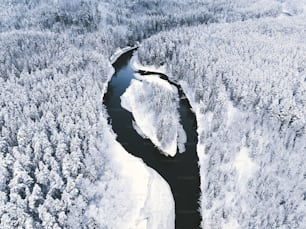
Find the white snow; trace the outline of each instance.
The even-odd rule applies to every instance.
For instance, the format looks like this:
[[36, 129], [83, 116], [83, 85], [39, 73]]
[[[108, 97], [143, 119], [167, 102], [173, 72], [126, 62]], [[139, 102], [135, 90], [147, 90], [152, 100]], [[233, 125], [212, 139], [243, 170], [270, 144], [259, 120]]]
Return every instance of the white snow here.
[[125, 53], [136, 48], [138, 46], [130, 47], [132, 46], [128, 46], [126, 47], [125, 47], [121, 49], [122, 48], [117, 48], [117, 49], [114, 53], [110, 58], [110, 62], [111, 64], [115, 63], [120, 56]]
[[139, 70], [146, 71], [150, 72], [159, 73], [165, 74], [166, 72], [166, 67], [165, 65], [157, 67], [153, 65], [144, 66], [140, 63], [137, 55], [134, 55], [131, 59], [131, 65], [134, 70]]
[[[160, 175], [150, 168], [145, 165], [142, 160], [126, 152], [122, 146], [118, 142], [114, 140], [114, 134], [105, 131], [105, 137], [110, 139], [111, 143], [107, 152], [112, 155], [113, 160], [110, 162], [112, 167], [117, 169], [118, 179], [108, 181], [105, 188], [105, 181], [101, 181], [99, 185], [92, 188], [97, 192], [97, 196], [102, 195], [103, 197], [100, 202], [94, 202], [90, 207], [87, 214], [102, 224], [103, 226], [107, 220], [109, 228], [119, 228], [136, 229], [134, 228], [149, 229], [160, 228], [169, 229], [174, 228], [175, 215], [174, 210], [174, 200], [169, 186]], [[122, 190], [118, 191], [118, 184], [121, 183]], [[101, 207], [102, 206], [107, 206], [107, 208]]]
[[137, 124], [133, 119], [132, 124], [133, 127], [136, 131], [142, 138], [147, 139], [147, 136], [142, 132], [141, 128], [139, 128]]
[[[153, 229], [157, 228], [166, 229], [175, 229], [175, 204], [171, 190], [167, 182], [155, 171], [149, 167], [140, 159], [128, 153], [115, 139], [115, 135], [109, 130], [104, 129], [104, 137], [109, 144], [109, 148], [105, 150], [111, 159], [109, 166], [117, 169], [117, 179], [111, 180], [102, 180], [90, 188], [97, 197], [102, 196], [104, 197], [92, 203], [87, 210], [87, 216], [93, 218], [102, 225], [106, 225], [110, 228], [145, 229]], [[118, 57], [123, 53], [132, 49], [134, 47], [128, 47], [118, 51], [116, 55], [112, 55], [114, 63]], [[134, 127], [141, 136], [142, 133], [140, 128], [137, 128], [137, 124], [133, 122]], [[104, 95], [106, 87], [102, 89], [102, 100]], [[109, 74], [112, 75], [113, 69], [109, 66], [110, 71]]]
[[160, 79], [158, 75], [147, 75], [143, 76], [139, 74], [136, 73], [135, 76], [135, 78], [141, 81], [143, 81], [143, 80], [152, 84], [160, 86], [160, 87], [165, 89], [169, 91], [172, 91], [173, 93], [177, 93], [177, 88], [167, 82], [166, 80]]
[[306, 10], [306, 1], [304, 0], [287, 0], [282, 3], [282, 13], [288, 15], [293, 16], [301, 14], [304, 14], [305, 16]]
[[[141, 214], [142, 218], [146, 221], [146, 229], [165, 228], [165, 229], [170, 228], [174, 228], [175, 216], [175, 211], [174, 213], [175, 205], [174, 201], [172, 198], [172, 194], [170, 189], [168, 185], [157, 173], [152, 170], [151, 175], [152, 177], [148, 183], [148, 187], [150, 190], [148, 197], [146, 200], [143, 210]], [[166, 212], [165, 209], [169, 209]]]
[[228, 101], [227, 110], [227, 126], [229, 126], [233, 121], [235, 115], [238, 111], [238, 109], [236, 109], [233, 105], [231, 101]]
[[[110, 81], [115, 71], [113, 67], [112, 67], [110, 63], [108, 65], [107, 81], [108, 82]], [[107, 84], [103, 84], [101, 90], [101, 101], [103, 101], [103, 100], [108, 88], [107, 89], [108, 85]]]
[[166, 81], [154, 76], [148, 76], [142, 77], [138, 75], [138, 79], [142, 79], [142, 81], [135, 79], [131, 80], [131, 85], [121, 97], [121, 106], [132, 113], [136, 123], [139, 131], [148, 138], [166, 155], [175, 156], [178, 146], [181, 153], [185, 150], [184, 145], [186, 141], [186, 135], [181, 124], [177, 108], [178, 108], [178, 94], [177, 89]]
[[249, 180], [258, 169], [259, 168], [252, 160], [249, 156], [247, 147], [242, 147], [236, 156], [234, 162], [234, 166], [236, 170], [238, 173], [238, 180], [241, 191], [244, 191], [245, 189], [246, 182]]
[[223, 224], [222, 228], [225, 229], [239, 229], [241, 228], [237, 221], [234, 219], [230, 219], [228, 222]]

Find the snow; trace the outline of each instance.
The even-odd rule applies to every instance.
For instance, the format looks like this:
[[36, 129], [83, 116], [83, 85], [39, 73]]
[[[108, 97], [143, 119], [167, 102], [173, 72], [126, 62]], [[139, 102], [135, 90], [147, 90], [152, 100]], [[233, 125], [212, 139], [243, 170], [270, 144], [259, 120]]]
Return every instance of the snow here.
[[237, 221], [234, 219], [230, 219], [228, 222], [223, 224], [222, 228], [225, 229], [239, 229], [241, 228]]
[[245, 191], [245, 187], [246, 183], [253, 175], [258, 169], [259, 168], [252, 160], [249, 156], [248, 153], [248, 148], [246, 147], [242, 147], [238, 154], [237, 154], [233, 164], [235, 168], [238, 173], [238, 180], [241, 191]]
[[[168, 184], [159, 174], [149, 167], [140, 159], [128, 153], [115, 139], [115, 134], [109, 130], [104, 129], [104, 137], [110, 143], [107, 152], [112, 159], [109, 165], [112, 169], [116, 168], [117, 176], [117, 180], [112, 180], [108, 181], [102, 180], [92, 187], [96, 196], [102, 196], [104, 197], [90, 205], [87, 212], [87, 216], [96, 220], [102, 225], [106, 225], [110, 228], [145, 229], [152, 229], [156, 228], [167, 229], [175, 228], [175, 205], [172, 193]], [[123, 49], [118, 49], [111, 59], [114, 63], [121, 54], [135, 48], [133, 47], [127, 47]], [[134, 121], [133, 126], [140, 135], [145, 136]], [[108, 79], [110, 80], [114, 69], [109, 65], [109, 75]], [[102, 88], [102, 100], [105, 93], [106, 88]]]
[[121, 55], [127, 52], [136, 48], [138, 46], [132, 46], [134, 47], [128, 46], [126, 47], [125, 47], [121, 49], [122, 48], [117, 48], [117, 49], [114, 53], [110, 58], [110, 63], [113, 64], [114, 64]]
[[[87, 212], [88, 216], [93, 218], [103, 225], [107, 224], [108, 228], [149, 229], [160, 228], [169, 229], [174, 228], [175, 215], [174, 211], [175, 207], [174, 200], [169, 186], [163, 178], [156, 172], [152, 169], [146, 166], [142, 160], [128, 153], [124, 149], [115, 139], [114, 134], [109, 131], [105, 133], [105, 138], [109, 139], [111, 143], [107, 152], [112, 155], [112, 159], [111, 164], [112, 168], [117, 168], [117, 180], [111, 180], [107, 182], [107, 187], [105, 187], [105, 181], [101, 181], [97, 186], [93, 187], [97, 193], [96, 196], [102, 195], [104, 197], [101, 200], [92, 204]], [[121, 182], [122, 190], [118, 192], [118, 186]], [[106, 208], [100, 207], [102, 206], [109, 206]]]
[[[169, 229], [174, 228], [175, 216], [174, 210], [175, 208], [174, 200], [168, 197], [173, 196], [170, 189], [168, 185], [156, 172], [151, 172], [152, 177], [149, 183], [149, 187], [150, 191], [143, 210], [141, 214], [142, 218], [146, 219], [146, 228], [149, 229], [162, 228]], [[169, 209], [168, 211], [164, 209]], [[168, 187], [164, 188], [161, 187]]]
[[[198, 129], [198, 140], [197, 151], [199, 158], [202, 194], [201, 198], [202, 228], [246, 228], [250, 227], [269, 228], [285, 227], [302, 228], [305, 223], [305, 207], [302, 200], [305, 192], [305, 179], [302, 174], [305, 169], [304, 161], [305, 141], [305, 98], [304, 76], [305, 72], [305, 21], [300, 14], [290, 17], [259, 19], [229, 24], [219, 24], [189, 28], [162, 33], [143, 42], [137, 52], [142, 63], [149, 63], [153, 66], [158, 66], [158, 63], [166, 63], [167, 67], [163, 72], [171, 79], [177, 79], [196, 114]], [[198, 89], [203, 93], [196, 97]]]
[[[195, 28], [196, 33], [179, 38], [179, 42], [172, 42], [171, 36], [155, 44], [162, 45], [169, 42], [170, 52], [162, 47], [157, 50], [154, 44], [146, 48], [148, 57], [160, 57], [157, 63], [167, 63], [169, 69], [185, 69], [167, 75], [174, 79], [176, 73], [182, 73], [185, 79], [197, 83], [184, 86], [184, 90], [196, 114], [198, 124], [199, 142], [197, 147], [201, 166], [202, 212], [206, 228], [278, 228], [302, 228], [305, 224], [305, 141], [305, 24], [306, 0], [242, 0], [203, 1], [201, 5], [193, 1], [178, 1], [176, 5], [169, 1], [160, 1], [156, 6], [147, 8], [142, 0], [132, 4], [128, 1], [115, 2], [53, 1], [1, 1], [1, 61], [0, 122], [1, 126], [0, 157], [0, 228], [12, 228], [16, 225], [23, 225], [27, 228], [64, 228], [68, 227], [111, 228], [174, 228], [174, 203], [169, 187], [158, 174], [144, 165], [142, 161], [128, 154], [116, 141], [107, 123], [100, 124], [107, 118], [99, 98], [104, 94], [113, 70], [111, 66], [120, 56], [134, 47], [119, 49], [109, 58], [115, 47], [121, 47], [160, 32], [160, 27], [169, 31], [176, 27], [181, 31], [187, 30], [189, 26], [202, 24], [201, 20], [211, 17], [213, 24]], [[142, 67], [137, 58], [133, 58], [135, 69], [166, 73], [166, 67], [158, 64]], [[205, 86], [205, 90], [209, 92], [200, 103], [194, 99], [194, 86]], [[182, 151], [184, 139], [183, 129], [175, 125], [177, 129], [177, 145]], [[160, 81], [149, 77], [147, 83], [165, 89]], [[52, 197], [55, 188], [62, 192], [61, 200]], [[231, 98], [220, 96], [224, 86]], [[194, 81], [193, 76], [205, 76], [205, 81]], [[281, 4], [283, 14], [278, 21], [272, 18], [280, 13]], [[221, 21], [233, 22], [238, 20], [243, 22], [216, 25]], [[142, 130], [135, 121], [134, 128], [144, 136]], [[131, 11], [140, 20], [130, 20]], [[173, 67], [169, 63], [168, 57], [173, 57]], [[180, 51], [171, 55], [174, 46]], [[226, 220], [219, 214], [223, 212], [227, 213]], [[37, 198], [43, 202], [35, 207]], [[204, 40], [194, 42], [197, 37]], [[222, 83], [220, 77], [217, 73], [222, 73]], [[73, 22], [71, 26], [65, 19]], [[241, 141], [243, 135], [248, 139]], [[87, 217], [83, 216], [87, 208]], [[279, 205], [284, 200], [285, 204]]]
[[304, 0], [287, 0], [282, 3], [282, 13], [287, 15], [292, 16], [296, 15], [303, 14], [305, 15], [306, 11], [306, 1]]
[[[140, 159], [136, 158], [128, 153], [118, 144], [116, 144], [113, 152], [118, 152], [118, 155], [114, 155], [118, 163], [121, 167], [121, 173], [123, 177], [129, 181], [131, 192], [135, 198], [133, 201], [134, 203], [138, 201], [138, 205], [140, 210], [133, 218], [128, 219], [132, 222], [136, 222], [146, 220], [146, 229], [161, 228], [174, 228], [174, 200], [169, 186], [161, 176], [152, 169], [146, 166]], [[130, 228], [135, 228], [132, 224]], [[124, 224], [125, 228], [128, 224]], [[122, 227], [115, 227], [117, 228], [123, 228]]]
[[160, 79], [158, 75], [147, 75], [143, 76], [139, 74], [136, 73], [135, 76], [135, 78], [142, 81], [145, 80], [145, 81], [155, 85], [161, 86], [159, 87], [163, 88], [168, 91], [172, 91], [173, 93], [177, 93], [176, 87], [168, 83], [166, 80]]
[[[109, 130], [104, 129], [104, 138], [110, 143], [106, 153], [113, 159], [109, 162], [109, 166], [117, 171], [117, 179], [108, 181], [102, 180], [91, 187], [96, 196], [104, 196], [98, 201], [96, 201], [90, 205], [87, 212], [87, 216], [96, 220], [101, 225], [106, 225], [110, 228], [145, 229], [152, 229], [156, 228], [167, 229], [175, 228], [175, 205], [172, 193], [168, 184], [159, 174], [149, 167], [140, 159], [128, 153], [115, 139], [115, 135]], [[111, 59], [112, 64], [122, 54], [134, 48], [135, 47], [127, 47], [123, 49], [118, 49]], [[112, 67], [108, 65], [108, 79], [110, 80], [114, 71]], [[145, 136], [135, 122], [133, 122], [133, 126], [140, 135]], [[105, 94], [106, 88], [106, 83], [102, 89], [102, 99]]]
[[[108, 64], [107, 69], [107, 81], [108, 83], [111, 79], [115, 71], [113, 67], [112, 68], [111, 64]], [[107, 85], [106, 83], [102, 85], [101, 92], [101, 100], [102, 102], [107, 91]]]
[[227, 110], [227, 126], [229, 126], [233, 121], [235, 115], [238, 111], [238, 109], [237, 109], [233, 106], [232, 102], [229, 101], [228, 103]]
[[138, 127], [136, 122], [133, 120], [132, 123], [133, 128], [134, 128], [139, 135], [143, 138], [145, 139], [148, 137], [142, 132], [141, 128]]
[[[169, 71], [166, 70], [166, 65], [157, 67], [153, 65], [145, 66], [140, 63], [137, 55], [134, 55], [131, 60], [131, 64], [134, 70], [139, 70], [163, 74], [169, 77], [170, 80], [174, 78]], [[207, 120], [207, 113], [205, 117], [200, 111], [200, 107], [194, 100], [192, 96], [193, 92], [188, 86], [185, 81], [179, 81], [179, 84], [182, 88], [187, 98], [191, 105], [191, 109], [196, 115], [197, 123], [206, 123], [200, 120]], [[155, 82], [162, 86], [167, 88], [171, 90], [172, 85], [154, 75], [150, 75], [142, 76], [139, 74], [135, 74], [135, 78], [141, 80], [146, 80], [150, 82]], [[179, 135], [182, 139], [178, 142], [179, 147], [185, 143], [187, 141], [185, 131], [181, 128], [177, 131], [182, 131], [182, 135]], [[229, 107], [229, 119], [231, 119], [236, 109], [232, 107]], [[199, 142], [197, 148], [197, 152], [203, 152], [204, 145]], [[199, 125], [197, 131], [200, 134], [206, 127], [202, 125]], [[126, 105], [126, 109], [130, 110], [131, 108], [129, 103], [124, 104], [125, 107]], [[198, 155], [198, 157], [202, 157], [203, 154]], [[179, 143], [184, 143], [180, 145]]]
[[160, 73], [164, 74], [166, 71], [166, 67], [165, 65], [157, 67], [153, 65], [150, 65], [144, 66], [140, 63], [137, 55], [134, 55], [131, 60], [131, 65], [133, 69], [137, 71], [138, 70], [145, 71], [149, 72]]
[[185, 150], [184, 145], [186, 141], [186, 135], [180, 122], [179, 114], [177, 109], [178, 107], [178, 93], [176, 87], [172, 86], [168, 82], [157, 77], [148, 75], [143, 77], [138, 74], [137, 79], [133, 79], [129, 87], [121, 97], [121, 106], [132, 113], [137, 127], [136, 129], [143, 136], [150, 139], [154, 145], [155, 145], [166, 155], [174, 156], [176, 153], [178, 145], [181, 153]]

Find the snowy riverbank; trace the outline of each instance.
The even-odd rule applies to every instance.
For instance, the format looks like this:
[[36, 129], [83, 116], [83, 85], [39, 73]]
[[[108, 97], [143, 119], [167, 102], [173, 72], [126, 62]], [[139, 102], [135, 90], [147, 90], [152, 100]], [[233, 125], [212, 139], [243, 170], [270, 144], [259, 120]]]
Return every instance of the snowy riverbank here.
[[134, 70], [137, 71], [151, 72], [165, 74], [166, 70], [166, 65], [159, 66], [157, 67], [153, 65], [151, 65], [145, 66], [141, 64], [139, 60], [137, 55], [134, 55], [131, 60], [131, 65]]
[[[117, 179], [105, 182], [104, 179], [94, 187], [95, 196], [104, 196], [98, 201], [93, 203], [90, 207], [88, 212], [88, 216], [94, 218], [102, 225], [106, 225], [111, 228], [149, 229], [160, 228], [168, 229], [174, 228], [174, 222], [175, 218], [174, 209], [174, 202], [170, 188], [163, 178], [152, 169], [146, 166], [141, 159], [137, 158], [125, 151], [123, 147], [115, 140], [115, 135], [109, 131], [105, 131], [105, 137], [110, 143], [107, 152], [112, 158], [110, 166], [117, 169]], [[105, 208], [100, 206], [113, 206], [110, 208]]]
[[125, 47], [121, 49], [122, 48], [117, 48], [117, 49], [114, 54], [110, 57], [110, 63], [113, 64], [117, 61], [120, 56], [125, 53], [137, 48], [137, 46], [133, 46], [133, 47], [128, 46], [126, 47]]

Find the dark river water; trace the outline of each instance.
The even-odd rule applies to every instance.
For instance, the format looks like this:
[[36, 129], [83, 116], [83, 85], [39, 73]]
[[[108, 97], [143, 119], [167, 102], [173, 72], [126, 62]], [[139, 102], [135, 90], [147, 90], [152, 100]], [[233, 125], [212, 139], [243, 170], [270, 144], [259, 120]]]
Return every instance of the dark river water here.
[[[132, 123], [133, 118], [132, 114], [121, 107], [121, 102], [120, 97], [130, 85], [130, 81], [134, 78], [134, 72], [130, 64], [130, 60], [133, 54], [133, 50], [121, 55], [114, 64], [115, 72], [108, 86], [108, 90], [104, 98], [104, 103], [107, 109], [109, 116], [109, 120], [115, 133], [117, 134], [117, 139], [127, 151], [137, 157], [140, 157], [145, 163], [156, 171], [167, 181], [171, 188], [175, 202], [176, 229], [192, 229], [199, 228], [201, 217], [199, 211], [200, 181], [198, 163], [198, 158], [196, 152], [197, 139], [196, 124], [196, 120], [195, 116], [191, 111], [188, 101], [184, 98], [183, 93], [178, 86], [180, 97], [180, 106], [179, 111], [181, 118], [181, 122], [187, 135], [186, 151], [183, 154], [177, 153], [175, 157], [167, 157], [161, 154], [159, 150], [147, 139], [143, 139], [134, 129]], [[161, 78], [165, 78], [165, 75], [161, 75]]]

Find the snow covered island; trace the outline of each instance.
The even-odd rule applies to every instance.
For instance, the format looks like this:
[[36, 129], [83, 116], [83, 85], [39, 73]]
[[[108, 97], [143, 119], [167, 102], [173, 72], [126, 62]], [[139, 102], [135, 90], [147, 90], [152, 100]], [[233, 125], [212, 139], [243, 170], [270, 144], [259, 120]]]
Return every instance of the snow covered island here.
[[137, 75], [137, 79], [133, 79], [130, 86], [122, 96], [121, 99], [121, 106], [132, 113], [135, 120], [134, 126], [138, 133], [147, 138], [148, 138], [166, 155], [174, 156], [176, 153], [178, 148], [181, 153], [185, 151], [184, 143], [186, 142], [186, 135], [180, 122], [180, 119], [178, 111], [178, 107], [179, 99], [176, 87], [171, 85], [166, 81], [161, 79], [157, 76], [153, 75], [143, 76]]

